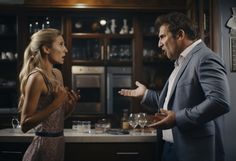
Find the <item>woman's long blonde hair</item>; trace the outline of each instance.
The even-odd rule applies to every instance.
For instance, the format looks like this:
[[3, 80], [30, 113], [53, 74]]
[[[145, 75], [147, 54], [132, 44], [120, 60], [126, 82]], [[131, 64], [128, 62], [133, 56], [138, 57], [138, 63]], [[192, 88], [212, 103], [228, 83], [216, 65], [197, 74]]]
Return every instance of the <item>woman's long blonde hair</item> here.
[[48, 28], [46, 29], [42, 29], [35, 33], [31, 36], [31, 40], [29, 44], [25, 50], [24, 53], [23, 65], [19, 75], [20, 87], [20, 95], [18, 107], [18, 109], [20, 112], [24, 101], [25, 87], [27, 80], [28, 76], [36, 67], [40, 69], [44, 70], [43, 60], [42, 57], [44, 53], [43, 54], [42, 46], [46, 46], [51, 47], [56, 38], [61, 35], [60, 31], [56, 29]]

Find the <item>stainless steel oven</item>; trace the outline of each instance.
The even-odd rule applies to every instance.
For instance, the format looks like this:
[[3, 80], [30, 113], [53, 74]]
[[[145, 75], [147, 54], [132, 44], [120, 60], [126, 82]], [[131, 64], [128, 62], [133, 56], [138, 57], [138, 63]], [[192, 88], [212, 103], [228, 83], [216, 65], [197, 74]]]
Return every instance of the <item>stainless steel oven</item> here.
[[104, 67], [96, 66], [89, 67], [87, 66], [72, 66], [72, 88], [75, 90], [79, 89], [80, 91], [81, 98], [74, 112], [74, 114], [105, 114], [105, 71]]
[[107, 113], [110, 114], [114, 114], [120, 116], [122, 115], [122, 110], [125, 109], [130, 109], [131, 105], [131, 98], [129, 97], [120, 96], [118, 93], [119, 90], [123, 88], [131, 88], [131, 82], [132, 77], [131, 72], [131, 67], [108, 67], [107, 70]]

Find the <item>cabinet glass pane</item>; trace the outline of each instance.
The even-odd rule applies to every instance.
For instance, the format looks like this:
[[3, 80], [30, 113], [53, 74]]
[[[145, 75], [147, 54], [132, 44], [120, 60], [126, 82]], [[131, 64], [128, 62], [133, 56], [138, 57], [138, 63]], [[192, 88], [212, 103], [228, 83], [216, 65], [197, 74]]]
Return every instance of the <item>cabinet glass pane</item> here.
[[115, 34], [128, 34], [133, 33], [133, 29], [132, 22], [131, 18], [130, 18], [126, 16], [117, 16], [119, 15], [112, 16], [112, 14], [108, 16], [107, 15], [99, 15], [101, 16], [94, 15], [90, 16], [86, 15], [87, 16], [81, 16], [73, 17], [72, 20], [72, 33], [96, 33]]
[[151, 61], [160, 59], [164, 59], [166, 57], [162, 54], [162, 50], [159, 48], [158, 47], [158, 37], [156, 36], [144, 36], [143, 49], [143, 55], [144, 61]]
[[130, 39], [112, 39], [110, 42], [108, 57], [109, 60], [131, 60], [132, 58], [132, 40]]
[[30, 34], [32, 34], [36, 32], [41, 29], [48, 28], [55, 28], [61, 30], [61, 17], [44, 16], [33, 16], [28, 18], [28, 28], [29, 26], [28, 30]]
[[160, 92], [164, 86], [164, 85], [167, 80], [169, 76], [169, 72], [170, 74], [172, 70], [172, 66], [171, 64], [168, 68], [167, 64], [166, 66], [162, 65], [158, 65], [156, 66], [145, 66], [143, 70], [143, 81], [146, 86], [150, 89], [153, 89], [157, 91], [158, 92]]
[[101, 60], [102, 58], [102, 54], [101, 49], [102, 51], [102, 45], [100, 40], [95, 38], [87, 38], [85, 39], [73, 39], [72, 44], [72, 59], [77, 60]]
[[[16, 53], [16, 39], [17, 41], [16, 34], [16, 17], [14, 16], [1, 16], [0, 14], [0, 59], [10, 59], [15, 57], [11, 57], [13, 56], [11, 55]], [[5, 53], [10, 52], [10, 58], [9, 55]]]
[[17, 74], [17, 63], [16, 59], [18, 55], [17, 52], [17, 44], [16, 29], [17, 25], [16, 24], [16, 16], [6, 15], [0, 15], [0, 113], [5, 111], [9, 111], [11, 109], [16, 109], [17, 105], [17, 79], [18, 75]]
[[158, 43], [159, 39], [154, 27], [155, 21], [158, 16], [158, 14], [154, 15], [145, 15], [148, 17], [144, 18], [146, 17], [141, 18], [142, 22], [143, 44], [143, 69], [142, 73], [143, 79], [144, 84], [149, 88], [156, 90], [159, 93], [162, 89], [170, 74], [173, 69], [173, 62], [167, 59], [167, 58], [162, 52], [161, 48], [158, 47]]

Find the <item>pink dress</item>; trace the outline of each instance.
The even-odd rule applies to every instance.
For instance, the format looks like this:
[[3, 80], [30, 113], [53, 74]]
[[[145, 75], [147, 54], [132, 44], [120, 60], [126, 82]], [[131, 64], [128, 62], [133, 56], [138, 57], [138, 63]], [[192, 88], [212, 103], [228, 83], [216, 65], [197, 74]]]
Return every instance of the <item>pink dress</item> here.
[[[59, 136], [53, 136], [49, 134], [55, 134], [62, 133], [64, 128], [64, 110], [63, 106], [54, 111], [46, 120], [45, 120], [38, 125], [35, 129], [35, 131], [41, 134], [44, 134], [44, 136], [40, 135], [41, 136], [35, 136], [32, 142], [26, 151], [23, 158], [23, 161], [63, 161], [64, 159], [64, 148], [65, 144], [64, 137], [63, 135]], [[39, 111], [43, 109], [49, 104], [53, 101], [53, 96], [51, 92], [52, 86], [52, 82], [46, 77], [44, 73], [38, 70], [34, 70], [31, 74], [36, 72], [40, 72], [44, 78], [46, 84], [49, 91], [47, 95], [44, 95], [40, 96], [40, 97], [37, 109]]]

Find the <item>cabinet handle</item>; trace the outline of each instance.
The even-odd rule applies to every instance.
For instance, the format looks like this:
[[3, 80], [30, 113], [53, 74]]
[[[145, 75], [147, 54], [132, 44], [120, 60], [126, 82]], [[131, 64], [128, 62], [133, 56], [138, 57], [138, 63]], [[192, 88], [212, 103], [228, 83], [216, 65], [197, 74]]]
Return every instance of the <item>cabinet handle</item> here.
[[139, 152], [116, 152], [117, 155], [139, 155]]
[[107, 60], [109, 60], [110, 56], [110, 46], [108, 44], [107, 49]]
[[22, 154], [22, 152], [18, 151], [0, 151], [0, 153], [5, 154]]
[[104, 46], [102, 44], [101, 49], [101, 60], [104, 60]]

